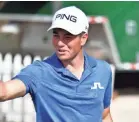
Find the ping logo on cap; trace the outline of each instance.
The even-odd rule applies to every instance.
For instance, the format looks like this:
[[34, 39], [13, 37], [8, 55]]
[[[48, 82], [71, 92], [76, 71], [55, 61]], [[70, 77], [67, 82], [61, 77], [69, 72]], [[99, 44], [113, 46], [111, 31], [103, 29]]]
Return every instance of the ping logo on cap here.
[[73, 15], [60, 14], [57, 14], [55, 18], [55, 20], [59, 18], [60, 19], [66, 19], [75, 23], [77, 22], [77, 17]]
[[85, 30], [88, 30], [88, 28], [89, 27], [85, 26]]

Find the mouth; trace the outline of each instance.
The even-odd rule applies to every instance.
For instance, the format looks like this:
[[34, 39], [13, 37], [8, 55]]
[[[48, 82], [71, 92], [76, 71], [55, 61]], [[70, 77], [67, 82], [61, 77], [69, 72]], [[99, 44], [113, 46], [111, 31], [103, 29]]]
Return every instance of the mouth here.
[[65, 52], [67, 50], [58, 49], [59, 52]]
[[57, 50], [58, 54], [66, 54], [64, 53], [68, 51], [65, 50], [59, 49]]

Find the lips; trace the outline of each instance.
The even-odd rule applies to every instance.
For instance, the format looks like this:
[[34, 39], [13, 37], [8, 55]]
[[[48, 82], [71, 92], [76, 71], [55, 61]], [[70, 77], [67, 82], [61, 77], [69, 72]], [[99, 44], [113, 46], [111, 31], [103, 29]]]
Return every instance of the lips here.
[[66, 50], [58, 49], [57, 52], [59, 54], [65, 54]]
[[59, 49], [58, 51], [61, 52], [65, 52], [66, 50]]

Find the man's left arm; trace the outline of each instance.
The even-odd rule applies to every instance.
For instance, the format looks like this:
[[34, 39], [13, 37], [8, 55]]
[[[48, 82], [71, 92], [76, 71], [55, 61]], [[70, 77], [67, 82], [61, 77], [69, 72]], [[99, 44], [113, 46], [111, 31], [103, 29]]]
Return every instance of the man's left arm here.
[[103, 100], [104, 105], [103, 118], [103, 122], [113, 122], [110, 110], [110, 106], [112, 98], [113, 87], [112, 86], [112, 72], [110, 67], [110, 71], [108, 83], [106, 89], [104, 96], [104, 102]]
[[103, 114], [103, 122], [113, 122], [110, 110], [110, 107], [106, 108], [105, 107]]

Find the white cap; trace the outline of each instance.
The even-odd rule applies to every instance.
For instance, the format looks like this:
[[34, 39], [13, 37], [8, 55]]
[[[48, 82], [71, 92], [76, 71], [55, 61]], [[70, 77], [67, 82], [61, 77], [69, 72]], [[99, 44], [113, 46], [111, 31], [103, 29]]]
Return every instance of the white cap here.
[[48, 31], [55, 28], [60, 28], [65, 30], [74, 35], [77, 35], [81, 33], [81, 32], [85, 32], [88, 33], [89, 24], [88, 19], [84, 12], [82, 11], [78, 8], [74, 6], [69, 6], [71, 7], [66, 7], [59, 10], [54, 14], [51, 27], [48, 30]]

